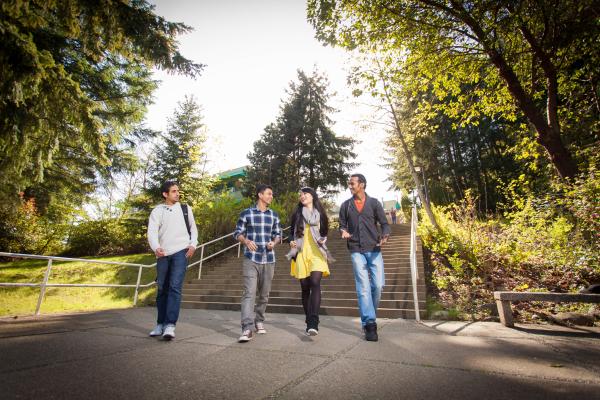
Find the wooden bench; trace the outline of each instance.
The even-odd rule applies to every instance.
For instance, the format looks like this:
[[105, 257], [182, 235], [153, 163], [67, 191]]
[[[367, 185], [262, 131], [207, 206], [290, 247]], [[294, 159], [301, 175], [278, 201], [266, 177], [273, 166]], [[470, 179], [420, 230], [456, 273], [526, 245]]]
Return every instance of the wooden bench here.
[[514, 327], [513, 316], [510, 303], [514, 301], [542, 301], [559, 303], [562, 302], [600, 303], [600, 294], [566, 293], [534, 292], [521, 292], [499, 291], [494, 291], [494, 298], [496, 302], [501, 323], [508, 327]]

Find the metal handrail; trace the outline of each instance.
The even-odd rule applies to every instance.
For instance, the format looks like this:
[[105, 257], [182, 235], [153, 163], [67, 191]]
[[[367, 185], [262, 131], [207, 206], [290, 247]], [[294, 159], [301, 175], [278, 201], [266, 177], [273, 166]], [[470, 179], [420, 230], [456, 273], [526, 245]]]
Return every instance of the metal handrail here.
[[418, 216], [416, 208], [416, 205], [413, 204], [412, 210], [411, 221], [410, 248], [410, 257], [411, 275], [413, 290], [413, 297], [415, 312], [415, 317], [416, 321], [420, 321], [420, 316], [418, 299], [417, 288], [418, 273], [417, 264], [416, 248], [417, 244], [416, 233], [418, 220]]
[[[234, 232], [233, 232], [210, 241], [199, 246], [201, 256], [199, 260], [189, 265], [188, 264], [188, 268], [198, 265], [199, 267], [198, 276], [198, 280], [201, 280], [202, 268], [203, 262], [211, 258], [227, 251], [235, 247], [238, 247], [237, 257], [239, 258], [241, 254], [241, 242], [231, 245], [221, 250], [206, 257], [204, 257], [204, 250], [205, 246], [216, 242], [232, 236]], [[291, 228], [291, 226], [282, 229], [282, 233]], [[282, 242], [287, 238], [282, 236]]]
[[[41, 306], [45, 296], [46, 288], [51, 287], [83, 287], [106, 288], [116, 288], [120, 287], [131, 288], [135, 288], [134, 300], [133, 301], [134, 306], [137, 304], [139, 289], [151, 286], [156, 283], [154, 281], [147, 284], [141, 284], [142, 269], [154, 267], [157, 263], [149, 264], [127, 263], [121, 262], [97, 260], [93, 259], [74, 258], [53, 256], [47, 256], [17, 253], [0, 252], [0, 257], [22, 258], [48, 260], [44, 276], [41, 283], [22, 283], [0, 282], [0, 286], [11, 287], [40, 287], [40, 292], [36, 306], [35, 315], [39, 315]], [[80, 262], [131, 267], [138, 267], [138, 273], [135, 285], [131, 284], [127, 285], [123, 284], [76, 284], [54, 283], [48, 283], [52, 267], [54, 261]]]
[[[41, 306], [45, 296], [46, 288], [51, 287], [77, 287], [100, 288], [135, 288], [133, 303], [134, 307], [137, 303], [140, 288], [147, 288], [156, 284], [156, 280], [145, 284], [141, 284], [142, 269], [156, 267], [156, 263], [146, 265], [146, 264], [129, 263], [91, 259], [75, 258], [17, 253], [0, 252], [0, 257], [22, 258], [48, 260], [47, 266], [41, 283], [36, 283], [26, 282], [28, 283], [0, 282], [0, 287], [39, 287], [40, 291], [34, 315], [39, 315]], [[50, 275], [52, 269], [53, 261], [79, 262], [132, 267], [138, 267], [138, 272], [136, 284], [81, 284], [59, 283], [48, 283]], [[238, 246], [238, 258], [240, 257], [241, 247], [241, 241], [218, 251], [204, 258], [204, 251], [206, 246], [232, 236], [234, 231], [220, 237], [199, 245], [196, 250], [200, 249], [200, 260], [188, 265], [186, 269], [199, 265], [199, 270], [198, 279], [201, 279], [202, 263], [207, 260], [225, 252]], [[281, 230], [283, 232], [290, 228], [289, 226]], [[286, 239], [282, 235], [282, 241]]]

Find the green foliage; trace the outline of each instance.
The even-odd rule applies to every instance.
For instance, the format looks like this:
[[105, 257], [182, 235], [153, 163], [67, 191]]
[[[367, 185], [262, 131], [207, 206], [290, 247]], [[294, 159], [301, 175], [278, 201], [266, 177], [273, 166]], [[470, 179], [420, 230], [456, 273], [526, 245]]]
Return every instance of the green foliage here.
[[[93, 191], [96, 174], [101, 174], [119, 158], [123, 150], [121, 146], [137, 127], [142, 118], [156, 84], [151, 75], [152, 68], [159, 68], [196, 77], [203, 65], [193, 63], [179, 54], [176, 36], [191, 30], [187, 25], [167, 21], [153, 12], [154, 7], [143, 0], [129, 1], [103, 0], [91, 2], [82, 0], [50, 1], [31, 0], [27, 1], [3, 0], [0, 13], [0, 157], [0, 201], [17, 204], [17, 193], [49, 181], [72, 190], [76, 195]], [[43, 188], [47, 196], [53, 196], [52, 184]]]
[[565, 196], [560, 202], [569, 210], [573, 217], [575, 224], [575, 228], [581, 236], [581, 240], [586, 244], [580, 253], [577, 265], [582, 268], [589, 266], [600, 268], [600, 174], [594, 165], [591, 165], [586, 173], [576, 179], [573, 185], [565, 185]]
[[221, 193], [213, 195], [206, 201], [193, 207], [194, 214], [198, 229], [200, 243], [209, 241], [233, 232], [239, 215], [242, 210], [251, 206], [254, 202], [248, 198], [243, 198], [241, 201], [234, 198], [228, 193]]
[[[489, 311], [482, 305], [493, 302], [493, 290], [499, 290], [573, 292], [600, 280], [600, 264], [597, 257], [589, 257], [597, 250], [597, 245], [590, 242], [571, 220], [571, 214], [555, 202], [541, 202], [533, 198], [524, 200], [522, 208], [506, 214], [503, 219], [490, 219], [483, 221], [478, 219], [475, 201], [468, 193], [465, 201], [457, 205], [434, 209], [440, 229], [436, 231], [425, 219], [418, 228], [425, 246], [432, 250], [432, 263], [434, 267], [433, 282], [439, 289], [440, 299], [446, 306], [456, 308], [463, 318], [481, 318]], [[518, 312], [524, 312], [531, 309], [532, 305], [522, 304], [517, 308]], [[588, 203], [589, 199], [584, 199], [587, 194], [578, 198], [580, 202]]]
[[105, 219], [83, 221], [73, 227], [70, 232], [67, 242], [68, 249], [66, 254], [70, 256], [99, 256], [129, 254], [142, 252], [147, 250], [148, 246], [144, 236], [140, 237], [135, 231], [131, 231], [127, 229], [127, 225], [121, 220], [116, 218], [103, 218]]
[[151, 183], [148, 191], [157, 198], [162, 199], [160, 188], [163, 182], [167, 180], [175, 180], [179, 182], [182, 195], [182, 201], [194, 205], [200, 203], [207, 194], [212, 183], [203, 169], [203, 162], [206, 156], [204, 147], [206, 141], [205, 128], [202, 122], [201, 108], [197, 103], [193, 96], [186, 96], [175, 111], [173, 117], [169, 119], [168, 131], [163, 134], [161, 143], [156, 146], [150, 169], [151, 173]]
[[298, 192], [290, 192], [281, 194], [277, 196], [271, 204], [271, 208], [277, 212], [279, 216], [281, 221], [281, 225], [282, 229], [290, 225], [291, 221], [291, 217], [293, 212], [299, 201]]
[[403, 192], [400, 202], [401, 208], [401, 212], [403, 213], [405, 222], [406, 221], [410, 221], [411, 220], [412, 212], [412, 203], [406, 193], [407, 192]]
[[[574, 5], [572, 1], [470, 2], [453, 2], [408, 0], [391, 2], [382, 0], [308, 0], [308, 19], [315, 26], [319, 40], [365, 54], [380, 54], [385, 68], [394, 71], [402, 88], [408, 96], [431, 91], [438, 103], [425, 100], [420, 103], [422, 114], [441, 111], [464, 127], [484, 115], [509, 121], [525, 119], [535, 132], [536, 141], [544, 148], [561, 176], [574, 177], [578, 169], [571, 155], [578, 154], [580, 165], [587, 165], [587, 155], [579, 150], [598, 141], [598, 122], [597, 93], [599, 50], [597, 39], [600, 27], [597, 23], [595, 3], [591, 0], [581, 1]], [[372, 83], [380, 79], [376, 71], [371, 70]]]
[[334, 111], [327, 103], [330, 96], [327, 91], [328, 80], [316, 71], [309, 77], [299, 69], [298, 74], [299, 83], [290, 82], [289, 99], [281, 105], [281, 112], [276, 122], [266, 127], [261, 139], [254, 143], [254, 150], [247, 156], [251, 163], [246, 184], [249, 189], [259, 183], [271, 184], [277, 193], [296, 192], [304, 185], [329, 194], [336, 193], [338, 185], [344, 185], [348, 176], [347, 171], [356, 164], [346, 161], [357, 156], [350, 150], [355, 143], [353, 139], [337, 136], [330, 127], [332, 122], [328, 115]]
[[3, 205], [0, 209], [0, 250], [5, 252], [37, 254], [56, 254], [61, 252], [64, 247], [63, 240], [69, 227], [67, 222], [58, 223], [54, 221], [53, 214], [72, 213], [70, 209], [57, 205], [53, 205], [46, 216], [40, 216], [34, 199], [22, 200], [15, 211], [11, 206]]

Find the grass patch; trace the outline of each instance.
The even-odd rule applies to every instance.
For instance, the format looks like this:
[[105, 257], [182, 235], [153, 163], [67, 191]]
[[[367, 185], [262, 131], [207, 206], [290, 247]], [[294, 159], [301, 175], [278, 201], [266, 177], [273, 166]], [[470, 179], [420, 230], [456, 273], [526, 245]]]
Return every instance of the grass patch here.
[[[127, 308], [133, 305], [134, 288], [47, 288], [45, 297], [40, 310], [44, 314], [74, 311], [85, 311], [115, 308]], [[138, 268], [121, 266], [79, 262], [53, 262], [49, 283], [136, 284]], [[39, 288], [15, 287], [0, 287], [0, 316], [33, 314], [40, 292]], [[47, 264], [46, 260], [35, 260], [30, 259], [4, 263], [0, 263], [0, 282], [40, 283], [43, 279]], [[144, 264], [148, 265], [155, 262], [155, 256], [148, 254], [136, 254], [135, 255], [104, 257], [95, 257], [100, 260]], [[156, 295], [156, 287], [139, 290], [138, 305], [142, 306], [152, 304]], [[147, 284], [155, 279], [156, 273], [154, 268], [143, 268], [141, 284]]]
[[428, 294], [426, 299], [427, 317], [432, 318], [454, 320], [459, 320], [459, 314], [457, 310], [453, 308], [447, 309], [441, 304], [433, 297]]

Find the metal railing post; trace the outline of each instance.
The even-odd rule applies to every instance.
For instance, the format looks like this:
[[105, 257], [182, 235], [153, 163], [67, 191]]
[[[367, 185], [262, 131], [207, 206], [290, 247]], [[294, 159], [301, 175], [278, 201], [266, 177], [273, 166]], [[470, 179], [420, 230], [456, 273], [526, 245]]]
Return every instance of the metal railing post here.
[[142, 274], [142, 268], [140, 265], [137, 278], [135, 291], [133, 303], [133, 306], [136, 306], [137, 304], [139, 288]]
[[[102, 288], [135, 288], [133, 303], [136, 307], [139, 296], [140, 289], [149, 287], [155, 284], [155, 281], [145, 284], [141, 284], [142, 269], [156, 266], [156, 263], [150, 265], [134, 263], [129, 263], [89, 259], [63, 257], [13, 253], [4, 252], [0, 251], [0, 256], [4, 257], [47, 260], [48, 264], [42, 282], [40, 283], [26, 282], [0, 282], [0, 287], [40, 287], [40, 292], [34, 315], [39, 315], [42, 303], [45, 296], [46, 289], [50, 287], [58, 287], [62, 288], [69, 287]], [[138, 267], [138, 274], [136, 284], [74, 283], [60, 283], [56, 282], [52, 283], [48, 282], [52, 269], [53, 261], [77, 262], [133, 267]], [[241, 251], [241, 242], [226, 247], [205, 257], [204, 251], [206, 246], [217, 242], [231, 236], [231, 233], [202, 244], [200, 260], [187, 265], [187, 269], [192, 268], [199, 263], [198, 279], [201, 279], [201, 275], [203, 262], [232, 249], [238, 246], [238, 258], [240, 257]], [[290, 228], [288, 226], [284, 231]]]
[[416, 249], [417, 243], [416, 239], [417, 215], [416, 207], [414, 204], [412, 209], [411, 224], [411, 231], [410, 252], [410, 256], [411, 274], [413, 290], [413, 297], [415, 313], [415, 317], [416, 321], [420, 321], [420, 314], [418, 301], [417, 286], [417, 281], [418, 277], [417, 266]]
[[41, 284], [40, 288], [40, 292], [36, 308], [35, 315], [39, 315], [41, 306], [42, 303], [45, 295], [46, 287], [48, 281], [52, 266], [52, 259], [49, 259], [42, 283]]
[[200, 281], [201, 277], [202, 268], [204, 252], [205, 244], [201, 245], [201, 253], [200, 257], [199, 266], [198, 278]]

